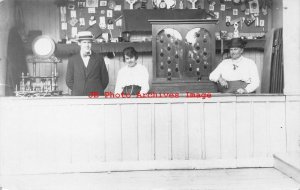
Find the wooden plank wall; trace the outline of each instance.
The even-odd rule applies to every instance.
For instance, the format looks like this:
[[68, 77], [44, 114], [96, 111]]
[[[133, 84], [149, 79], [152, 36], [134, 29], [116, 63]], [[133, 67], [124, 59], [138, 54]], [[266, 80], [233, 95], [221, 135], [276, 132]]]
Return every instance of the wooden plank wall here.
[[21, 9], [22, 9], [23, 13], [23, 18], [25, 26], [25, 30], [27, 34], [31, 30], [40, 30], [42, 31], [44, 35], [48, 35], [52, 37], [56, 42], [60, 40], [59, 37], [59, 10], [55, 4], [54, 5], [54, 0], [46, 0], [48, 1], [42, 0], [19, 0]]
[[251, 167], [272, 167], [272, 154], [278, 152], [284, 152], [288, 149], [299, 150], [296, 144], [300, 133], [298, 124], [299, 120], [299, 100], [286, 103], [284, 96], [262, 97], [258, 96], [224, 97], [213, 97], [209, 100], [184, 98], [168, 99], [63, 99], [56, 98], [42, 99], [1, 99], [0, 122], [0, 157], [2, 172], [6, 174], [62, 172], [85, 172], [160, 169], [187, 169]]
[[6, 71], [7, 67], [6, 68], [7, 62], [7, 52], [8, 38], [10, 29], [14, 26], [14, 18], [15, 20], [14, 11], [14, 2], [10, 0], [2, 0], [0, 6], [0, 21], [1, 19], [0, 26], [0, 96], [5, 96], [6, 75]]

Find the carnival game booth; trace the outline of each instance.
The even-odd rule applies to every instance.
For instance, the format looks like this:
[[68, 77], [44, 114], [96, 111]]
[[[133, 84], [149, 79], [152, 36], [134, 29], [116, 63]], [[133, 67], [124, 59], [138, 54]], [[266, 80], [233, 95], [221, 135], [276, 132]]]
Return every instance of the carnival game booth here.
[[[214, 86], [204, 79], [217, 62], [207, 59], [212, 63], [206, 67], [206, 72], [199, 81], [197, 62], [190, 61], [186, 68], [180, 67], [187, 77], [168, 80], [168, 56], [161, 58], [159, 46], [168, 48], [168, 43], [159, 44], [161, 31], [158, 25], [158, 41], [137, 43], [127, 42], [139, 46], [142, 54], [139, 60], [149, 68], [149, 73], [157, 73], [150, 79], [155, 82], [156, 88], [153, 92], [160, 93], [159, 84], [166, 85], [169, 92], [175, 86], [174, 93], [183, 89], [178, 95], [166, 98], [165, 96], [119, 98], [115, 97], [77, 97], [67, 96], [68, 90], [63, 86], [64, 70], [67, 63], [63, 54], [61, 64], [57, 63], [57, 77], [50, 75], [62, 91], [62, 96], [14, 97], [0, 97], [0, 186], [4, 189], [170, 189], [299, 189], [299, 173], [300, 99], [299, 74], [300, 70], [299, 61], [299, 40], [299, 23], [294, 23], [295, 30], [288, 30], [289, 18], [299, 14], [299, 3], [295, 1], [282, 1], [283, 15], [283, 38], [284, 68], [284, 93], [262, 93], [242, 95], [209, 92]], [[196, 80], [192, 83], [203, 83], [206, 89], [197, 89], [199, 96], [188, 96], [181, 82], [192, 82], [188, 77]], [[24, 10], [32, 10], [29, 4], [43, 9], [60, 11], [55, 4], [41, 1], [29, 1], [22, 5]], [[111, 77], [121, 67], [120, 56], [116, 50], [116, 57], [105, 60]], [[246, 52], [249, 57], [253, 56], [262, 64], [269, 53], [263, 48], [265, 52]], [[109, 53], [127, 43], [123, 42], [116, 44], [108, 43], [104, 46], [97, 44], [94, 48], [104, 48]], [[76, 51], [77, 47], [73, 44], [57, 44], [56, 48], [62, 51]], [[5, 42], [5, 35], [12, 21], [8, 19], [5, 26], [1, 25], [1, 40]], [[0, 7], [13, 10], [17, 2], [3, 0]], [[163, 69], [159, 71], [161, 59], [167, 59]], [[6, 64], [3, 60], [5, 47], [1, 49], [1, 62]], [[114, 87], [112, 82], [106, 92], [111, 92]], [[207, 48], [207, 52], [212, 56], [215, 52]], [[278, 11], [274, 0], [273, 13]], [[168, 85], [176, 80], [180, 85]], [[209, 38], [209, 44], [218, 46], [218, 42], [212, 43]], [[199, 71], [205, 70], [203, 62]], [[125, 7], [130, 8], [129, 4], [123, 1]], [[263, 66], [260, 73], [265, 77]], [[166, 22], [157, 20], [153, 23]], [[216, 51], [215, 60], [219, 59]], [[44, 11], [35, 14], [43, 15]], [[258, 39], [254, 44], [261, 43]], [[190, 67], [193, 73], [188, 73]], [[51, 10], [49, 14], [56, 14]], [[51, 21], [54, 17], [47, 17]], [[164, 82], [161, 76], [166, 77]], [[153, 58], [154, 51], [157, 56]], [[176, 70], [176, 62], [173, 69]], [[184, 58], [179, 56], [179, 60]]]

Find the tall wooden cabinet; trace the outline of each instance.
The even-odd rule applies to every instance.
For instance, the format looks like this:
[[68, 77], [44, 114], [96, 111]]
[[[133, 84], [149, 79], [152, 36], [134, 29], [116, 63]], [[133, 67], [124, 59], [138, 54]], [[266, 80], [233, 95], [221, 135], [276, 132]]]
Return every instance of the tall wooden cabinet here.
[[152, 27], [152, 34], [153, 38], [152, 43], [153, 69], [153, 78], [151, 91], [156, 92], [216, 92], [216, 88], [214, 83], [209, 81], [208, 77], [215, 65], [215, 31], [217, 20], [188, 19], [190, 20], [150, 20]]

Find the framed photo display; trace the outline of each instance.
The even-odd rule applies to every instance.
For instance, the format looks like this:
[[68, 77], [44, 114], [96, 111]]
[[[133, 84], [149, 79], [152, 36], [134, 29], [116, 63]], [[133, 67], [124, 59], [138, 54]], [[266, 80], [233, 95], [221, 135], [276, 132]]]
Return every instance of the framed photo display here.
[[98, 7], [98, 3], [99, 4], [98, 0], [86, 0], [86, 7]]

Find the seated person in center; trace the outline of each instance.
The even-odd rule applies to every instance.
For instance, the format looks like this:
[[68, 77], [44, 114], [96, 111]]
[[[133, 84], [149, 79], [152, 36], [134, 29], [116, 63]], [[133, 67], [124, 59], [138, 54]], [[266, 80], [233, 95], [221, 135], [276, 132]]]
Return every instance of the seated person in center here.
[[115, 93], [123, 93], [133, 95], [135, 95], [139, 93], [147, 93], [149, 90], [149, 76], [148, 71], [146, 67], [138, 63], [137, 64], [138, 54], [136, 51], [133, 47], [128, 47], [123, 50], [123, 60], [126, 65], [122, 68], [119, 70], [116, 82], [115, 91]]
[[218, 83], [218, 88], [220, 92], [231, 93], [237, 93], [242, 94], [247, 93], [251, 93], [255, 91], [259, 85], [260, 81], [259, 80], [258, 70], [256, 65], [254, 61], [243, 56], [242, 55], [246, 42], [240, 38], [234, 38], [229, 42], [230, 54], [231, 58], [223, 60], [210, 75], [209, 78], [212, 81]]

